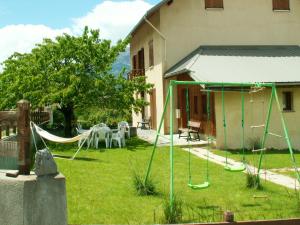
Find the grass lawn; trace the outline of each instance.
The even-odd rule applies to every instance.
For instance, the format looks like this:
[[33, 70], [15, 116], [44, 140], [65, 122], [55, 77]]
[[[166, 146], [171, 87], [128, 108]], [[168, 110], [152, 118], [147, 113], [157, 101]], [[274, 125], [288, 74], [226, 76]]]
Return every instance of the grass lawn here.
[[[285, 168], [293, 168], [293, 166], [290, 155], [288, 150], [269, 150], [264, 153], [263, 161], [263, 165], [262, 163], [264, 169]], [[252, 151], [246, 151], [245, 158], [248, 163], [257, 167], [259, 161], [260, 153], [252, 153]], [[228, 151], [228, 157], [241, 162], [242, 152], [238, 150], [230, 150], [232, 151]], [[212, 152], [218, 155], [224, 156], [225, 157], [226, 156], [226, 152], [221, 150], [212, 150]], [[294, 152], [294, 154], [299, 168], [300, 165], [300, 152]]]
[[[81, 151], [76, 160], [72, 161], [57, 158], [56, 161], [61, 172], [66, 176], [67, 184], [68, 215], [70, 224], [150, 224], [162, 222], [163, 206], [169, 192], [169, 152], [167, 147], [158, 148], [153, 164], [152, 177], [156, 184], [159, 192], [158, 196], [137, 197], [133, 184], [132, 177], [133, 171], [144, 173], [153, 147], [144, 142], [134, 138], [127, 142], [127, 148], [123, 149], [95, 150]], [[211, 186], [207, 189], [195, 191], [187, 188], [188, 172], [188, 153], [176, 147], [174, 156], [175, 170], [175, 189], [177, 197], [183, 201], [183, 222], [204, 222], [221, 221], [222, 210], [230, 210], [234, 212], [237, 220], [288, 218], [300, 216], [299, 201], [295, 192], [269, 183], [263, 183], [264, 190], [260, 191], [249, 190], [245, 187], [246, 181], [245, 173], [228, 173], [220, 166], [213, 164], [209, 164]], [[204, 182], [205, 161], [192, 156], [192, 168], [194, 182]], [[51, 149], [57, 154], [68, 156], [72, 155], [76, 149], [76, 146], [51, 145]], [[268, 196], [268, 199], [254, 199], [253, 195]]]

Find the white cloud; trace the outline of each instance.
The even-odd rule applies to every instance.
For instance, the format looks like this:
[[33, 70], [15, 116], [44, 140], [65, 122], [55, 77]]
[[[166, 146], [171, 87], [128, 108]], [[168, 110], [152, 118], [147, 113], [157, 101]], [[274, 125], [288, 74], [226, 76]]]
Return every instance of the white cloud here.
[[36, 43], [40, 43], [45, 38], [53, 38], [63, 33], [70, 33], [70, 29], [52, 29], [46, 26], [42, 25], [9, 25], [0, 29], [0, 50], [1, 48], [0, 55], [0, 63], [6, 59], [15, 52], [25, 53], [26, 52], [30, 52], [33, 47], [34, 47]]
[[80, 32], [86, 25], [94, 29], [100, 29], [101, 37], [109, 39], [116, 41], [120, 39], [125, 37], [133, 27], [145, 13], [152, 5], [142, 0], [136, 0], [132, 1], [121, 1], [117, 2], [113, 1], [105, 1], [99, 4], [90, 12], [85, 16], [78, 18], [74, 19], [74, 24], [73, 28], [76, 33]]
[[[42, 42], [43, 38], [54, 38], [62, 33], [79, 34], [86, 25], [94, 29], [100, 29], [101, 38], [111, 39], [114, 42], [125, 37], [144, 14], [152, 5], [142, 0], [126, 0], [122, 1], [104, 1], [96, 6], [95, 8], [82, 17], [73, 19], [73, 23], [70, 28], [59, 29], [55, 29], [42, 25], [21, 24], [15, 25], [8, 25], [0, 29], [0, 63], [2, 62], [15, 52], [25, 53], [30, 51], [36, 44]], [[1, 64], [0, 66], [0, 72], [1, 70]]]

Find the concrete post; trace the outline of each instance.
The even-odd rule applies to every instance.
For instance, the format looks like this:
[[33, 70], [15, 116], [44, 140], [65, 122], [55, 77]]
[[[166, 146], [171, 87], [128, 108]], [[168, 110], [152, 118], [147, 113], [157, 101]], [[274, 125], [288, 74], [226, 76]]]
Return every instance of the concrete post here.
[[17, 103], [17, 125], [18, 129], [19, 157], [18, 163], [19, 167], [19, 175], [29, 175], [30, 173], [31, 156], [30, 147], [30, 104], [27, 100], [22, 100]]

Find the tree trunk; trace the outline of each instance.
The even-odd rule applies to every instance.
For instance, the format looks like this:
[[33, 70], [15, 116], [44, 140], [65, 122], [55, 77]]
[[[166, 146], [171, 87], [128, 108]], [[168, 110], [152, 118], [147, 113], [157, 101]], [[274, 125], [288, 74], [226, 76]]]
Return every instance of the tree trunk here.
[[64, 118], [64, 127], [65, 127], [64, 129], [65, 137], [72, 137], [72, 131], [73, 127], [72, 126], [72, 122], [74, 119], [74, 110], [72, 106], [68, 106], [61, 109], [62, 114], [63, 112]]

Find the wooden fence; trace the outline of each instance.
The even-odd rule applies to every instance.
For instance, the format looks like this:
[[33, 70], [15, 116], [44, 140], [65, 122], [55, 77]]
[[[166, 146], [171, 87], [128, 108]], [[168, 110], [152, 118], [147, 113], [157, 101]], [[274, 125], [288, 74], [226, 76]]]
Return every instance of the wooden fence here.
[[[258, 221], [254, 221], [236, 222], [228, 222], [214, 223], [210, 223], [196, 224], [199, 225], [300, 225], [300, 219], [287, 219], [283, 220], [274, 220]], [[194, 225], [196, 225], [195, 223]]]
[[40, 111], [36, 111], [30, 112], [30, 106], [29, 102], [23, 100], [17, 103], [17, 111], [0, 111], [0, 169], [10, 169], [14, 170], [19, 169], [19, 172], [24, 173], [29, 173], [30, 159], [31, 159], [30, 152], [30, 121], [40, 124], [45, 122], [49, 120], [50, 116], [48, 112]]

